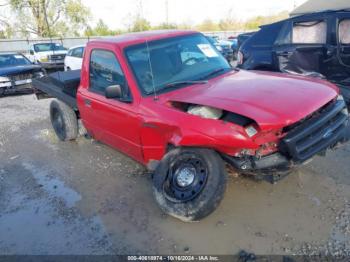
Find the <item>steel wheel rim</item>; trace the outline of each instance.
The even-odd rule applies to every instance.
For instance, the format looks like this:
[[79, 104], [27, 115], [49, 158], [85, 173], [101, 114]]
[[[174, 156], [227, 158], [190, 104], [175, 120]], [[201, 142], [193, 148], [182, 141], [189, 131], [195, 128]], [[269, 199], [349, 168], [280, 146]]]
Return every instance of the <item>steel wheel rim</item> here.
[[167, 175], [163, 185], [163, 192], [167, 199], [173, 202], [182, 203], [190, 201], [196, 198], [203, 190], [206, 184], [208, 176], [208, 168], [204, 160], [199, 156], [195, 155], [192, 153], [184, 153], [177, 157], [170, 163]]
[[62, 133], [64, 130], [64, 124], [62, 116], [57, 109], [54, 109], [52, 113], [52, 121], [53, 127], [56, 132], [60, 138], [63, 138], [63, 134]]

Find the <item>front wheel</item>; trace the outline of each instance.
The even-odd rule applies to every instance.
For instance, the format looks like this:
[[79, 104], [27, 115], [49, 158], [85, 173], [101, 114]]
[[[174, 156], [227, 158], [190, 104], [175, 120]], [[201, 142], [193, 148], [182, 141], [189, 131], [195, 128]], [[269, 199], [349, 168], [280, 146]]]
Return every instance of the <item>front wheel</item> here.
[[67, 141], [76, 139], [78, 135], [78, 121], [77, 116], [74, 110], [66, 104], [58, 100], [53, 100], [50, 105], [50, 117], [52, 125], [57, 136], [61, 141]]
[[1, 88], [0, 86], [0, 97], [4, 95], [5, 93], [5, 88]]
[[209, 149], [193, 148], [178, 148], [168, 152], [159, 165], [154, 174], [153, 181], [153, 193], [158, 204], [164, 212], [185, 222], [198, 221], [209, 215], [217, 208], [223, 197], [226, 188], [227, 176], [223, 161], [215, 151]]

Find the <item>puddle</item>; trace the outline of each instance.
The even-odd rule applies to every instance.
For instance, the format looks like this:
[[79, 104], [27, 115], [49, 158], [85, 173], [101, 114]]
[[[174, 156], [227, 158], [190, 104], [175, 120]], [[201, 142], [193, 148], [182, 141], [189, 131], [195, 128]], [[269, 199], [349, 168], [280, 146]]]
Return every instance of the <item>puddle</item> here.
[[[13, 254], [20, 255], [34, 255], [38, 254], [42, 255], [69, 254], [109, 254], [110, 244], [103, 225], [99, 219], [95, 217], [88, 219], [83, 218], [78, 215], [70, 216], [69, 218], [57, 214], [55, 207], [51, 205], [46, 199], [36, 199], [23, 202], [20, 208], [13, 212], [9, 211], [3, 213], [0, 217], [0, 253], [9, 255]], [[10, 201], [10, 209], [17, 205], [17, 201]], [[25, 199], [25, 196], [20, 197]]]
[[36, 180], [39, 185], [51, 196], [53, 197], [57, 197], [63, 199], [67, 207], [70, 208], [74, 207], [77, 202], [81, 200], [81, 195], [77, 193], [77, 192], [66, 186], [65, 186], [64, 182], [56, 178], [52, 178], [48, 176], [46, 171], [44, 170], [38, 170], [32, 165], [28, 163], [23, 163], [23, 166], [29, 171], [30, 171], [33, 176]]

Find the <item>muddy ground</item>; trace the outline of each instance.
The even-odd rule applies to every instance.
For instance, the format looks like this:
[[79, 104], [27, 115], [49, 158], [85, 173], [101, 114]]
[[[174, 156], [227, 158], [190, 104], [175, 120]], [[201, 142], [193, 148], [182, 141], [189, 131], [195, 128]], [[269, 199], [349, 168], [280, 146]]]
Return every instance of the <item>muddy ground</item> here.
[[151, 178], [140, 165], [124, 155], [96, 141], [80, 138], [75, 142], [59, 142], [52, 131], [48, 115], [49, 100], [37, 101], [33, 95], [0, 98], [0, 254], [159, 254], [235, 254], [242, 249], [259, 254], [350, 254], [350, 248], [350, 144], [322, 158], [317, 156], [313, 162], [292, 173], [289, 177], [274, 185], [264, 182], [258, 182], [239, 176], [230, 176], [228, 187], [224, 200], [216, 212], [199, 223], [183, 223], [162, 213], [153, 200], [151, 188]]

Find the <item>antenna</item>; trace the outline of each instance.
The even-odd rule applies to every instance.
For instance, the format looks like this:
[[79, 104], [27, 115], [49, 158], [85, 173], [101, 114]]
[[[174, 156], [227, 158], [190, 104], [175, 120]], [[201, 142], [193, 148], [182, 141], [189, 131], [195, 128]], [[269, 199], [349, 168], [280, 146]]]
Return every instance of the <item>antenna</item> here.
[[146, 40], [146, 44], [148, 56], [148, 60], [151, 72], [149, 73], [151, 73], [152, 81], [152, 86], [154, 94], [154, 100], [158, 100], [158, 96], [157, 95], [154, 81], [154, 77], [152, 65], [151, 60], [150, 51], [147, 39]]

